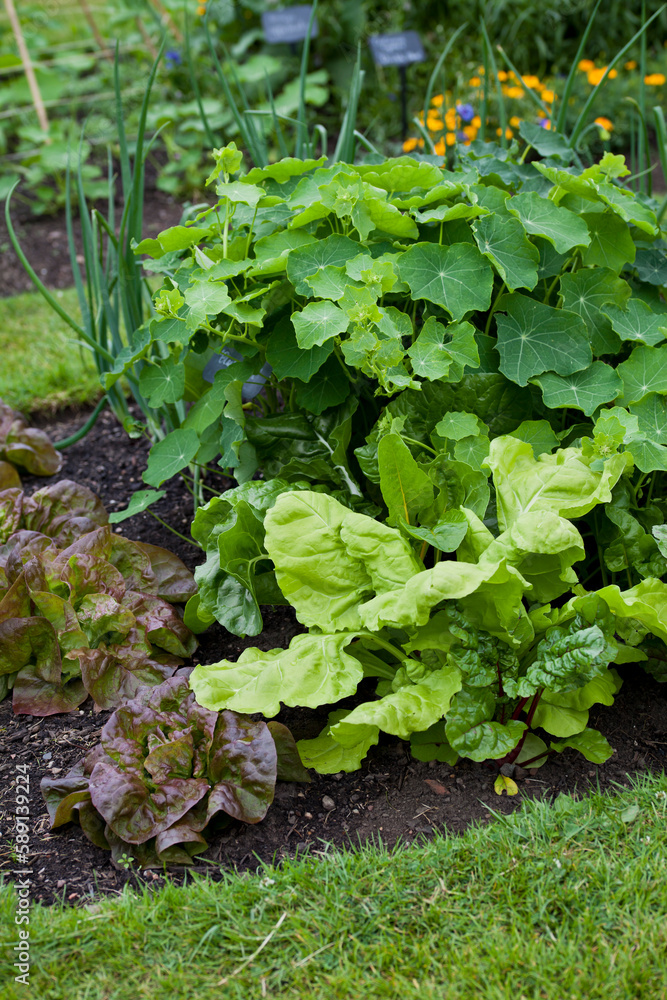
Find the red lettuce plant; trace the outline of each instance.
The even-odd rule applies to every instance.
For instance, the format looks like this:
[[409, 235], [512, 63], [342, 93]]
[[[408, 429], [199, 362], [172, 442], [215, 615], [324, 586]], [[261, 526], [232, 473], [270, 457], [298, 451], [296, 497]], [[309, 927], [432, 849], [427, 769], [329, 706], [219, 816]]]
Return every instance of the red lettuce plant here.
[[111, 850], [114, 863], [131, 861], [141, 867], [158, 867], [168, 863], [188, 864], [193, 856], [207, 849], [205, 834], [211, 821], [221, 816], [255, 824], [264, 817], [273, 799], [276, 779], [309, 782], [308, 774], [300, 761], [291, 732], [281, 723], [257, 721], [232, 711], [212, 712], [197, 705], [186, 678], [178, 675], [151, 689], [143, 688], [135, 698], [116, 710], [102, 730], [100, 743], [63, 778], [43, 778], [41, 788], [53, 829], [77, 819], [88, 838], [97, 846]]
[[0, 400], [0, 490], [20, 486], [20, 478], [16, 468], [17, 466], [34, 475], [53, 475], [59, 471], [62, 465], [62, 457], [54, 448], [48, 436], [42, 431], [28, 426], [25, 418]]
[[109, 517], [101, 501], [85, 487], [64, 479], [27, 497], [19, 488], [0, 491], [0, 698], [12, 688], [15, 713], [42, 716], [73, 710], [90, 694], [99, 708], [110, 709], [133, 697], [143, 685], [156, 685], [168, 678], [195, 649], [197, 641], [169, 602], [185, 601], [196, 590], [192, 575], [178, 558], [162, 548], [135, 542], [113, 533], [107, 523]]

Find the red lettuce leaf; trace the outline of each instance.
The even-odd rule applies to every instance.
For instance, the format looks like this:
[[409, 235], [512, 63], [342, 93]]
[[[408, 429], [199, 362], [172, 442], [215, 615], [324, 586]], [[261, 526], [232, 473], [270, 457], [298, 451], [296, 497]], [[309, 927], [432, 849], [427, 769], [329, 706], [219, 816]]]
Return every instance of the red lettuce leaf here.
[[20, 528], [22, 517], [23, 501], [24, 495], [22, 490], [18, 488], [4, 488], [0, 494], [0, 543], [4, 544], [11, 535]]
[[195, 594], [197, 589], [193, 575], [176, 555], [163, 548], [145, 543], [136, 542], [137, 546], [148, 555], [156, 579], [157, 587], [155, 592], [157, 596], [166, 600], [177, 603], [186, 601]]
[[208, 777], [213, 787], [209, 797], [208, 810], [208, 820], [220, 810], [236, 819], [255, 824], [264, 817], [274, 797], [277, 763], [276, 745], [265, 722], [257, 721], [230, 711], [222, 711], [219, 717], [209, 757]]
[[4, 461], [0, 461], [0, 491], [4, 491], [13, 488], [21, 488], [21, 480], [19, 475], [14, 466], [8, 462]]
[[70, 480], [61, 480], [35, 492], [32, 496], [24, 498], [23, 507], [24, 527], [44, 533], [55, 539], [60, 546], [66, 546], [82, 535], [108, 523], [108, 515], [101, 500], [87, 488]]
[[310, 783], [311, 778], [307, 768], [303, 764], [299, 755], [296, 743], [292, 734], [286, 726], [276, 721], [269, 721], [267, 726], [274, 740], [277, 753], [277, 779], [283, 781], [293, 781], [305, 783]]
[[124, 603], [134, 614], [138, 624], [146, 630], [147, 637], [151, 643], [174, 655], [186, 658], [192, 655], [198, 643], [196, 638], [171, 605], [164, 600], [153, 596], [134, 592], [127, 592]]

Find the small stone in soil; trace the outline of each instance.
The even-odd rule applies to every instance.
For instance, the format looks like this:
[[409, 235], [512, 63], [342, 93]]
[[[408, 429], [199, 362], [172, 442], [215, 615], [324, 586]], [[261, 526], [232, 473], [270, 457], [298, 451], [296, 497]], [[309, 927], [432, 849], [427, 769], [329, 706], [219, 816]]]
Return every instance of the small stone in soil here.
[[325, 810], [329, 812], [334, 810], [336, 808], [334, 800], [330, 796], [326, 795], [322, 798], [322, 805]]

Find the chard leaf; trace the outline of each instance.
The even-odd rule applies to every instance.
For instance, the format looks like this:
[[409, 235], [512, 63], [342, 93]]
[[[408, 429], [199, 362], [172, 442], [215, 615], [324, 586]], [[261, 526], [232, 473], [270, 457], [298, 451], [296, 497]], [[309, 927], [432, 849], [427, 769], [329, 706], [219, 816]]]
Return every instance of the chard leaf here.
[[314, 739], [300, 740], [297, 745], [302, 763], [322, 774], [330, 774], [342, 771], [347, 772], [358, 770], [370, 747], [377, 744], [379, 740], [379, 726], [358, 724], [354, 728], [352, 736], [356, 742], [350, 740], [343, 745], [335, 740], [331, 733], [333, 727], [349, 714], [346, 710], [330, 712], [327, 725], [320, 735]]
[[497, 214], [490, 214], [472, 225], [479, 251], [493, 263], [510, 291], [522, 287], [530, 290], [534, 288], [538, 280], [539, 251], [527, 238], [525, 229], [518, 219]]
[[446, 736], [452, 748], [462, 755], [476, 761], [481, 761], [503, 757], [515, 748], [526, 728], [526, 724], [515, 720], [510, 720], [506, 725], [492, 721], [496, 703], [495, 697], [490, 690], [463, 688], [455, 697], [447, 717], [445, 729]]
[[559, 737], [568, 737], [580, 732], [586, 727], [590, 708], [595, 704], [612, 705], [616, 694], [620, 688], [622, 682], [615, 670], [609, 669], [603, 673], [595, 677], [583, 686], [567, 692], [545, 689], [538, 703], [532, 722], [533, 726], [542, 728], [552, 735]]
[[444, 512], [436, 523], [428, 527], [416, 527], [404, 521], [399, 522], [402, 530], [411, 537], [427, 544], [442, 552], [455, 552], [468, 531], [468, 521], [465, 514], [460, 510], [450, 510]]
[[307, 383], [297, 383], [296, 394], [296, 399], [299, 406], [308, 412], [319, 415], [330, 408], [337, 406], [345, 401], [350, 394], [350, 384], [345, 372], [336, 358], [329, 357]]
[[507, 202], [508, 211], [517, 217], [527, 232], [543, 237], [553, 244], [557, 252], [563, 254], [575, 247], [587, 247], [592, 240], [586, 223], [583, 219], [566, 209], [557, 206], [550, 200], [542, 197], [536, 192], [513, 195]]
[[525, 386], [531, 378], [549, 369], [561, 375], [569, 375], [591, 365], [592, 355], [586, 328], [582, 319], [575, 313], [551, 307], [519, 293], [503, 296], [498, 307], [507, 314], [497, 314], [496, 319], [498, 335], [497, 348], [501, 358], [499, 368], [507, 378], [521, 386]]
[[374, 593], [392, 589], [403, 584], [421, 568], [408, 543], [398, 532], [365, 515], [355, 513], [327, 495], [303, 491], [283, 494], [266, 516], [266, 548], [276, 567], [276, 578], [283, 593], [296, 610], [297, 618], [304, 624], [327, 630], [359, 627], [359, 603]]
[[196, 666], [190, 677], [190, 683], [199, 704], [215, 711], [225, 708], [243, 712], [261, 712], [268, 717], [277, 715], [281, 703], [291, 706], [299, 705], [312, 708], [337, 701], [354, 693], [364, 672], [358, 660], [345, 650], [358, 633], [346, 631], [330, 635], [296, 635], [287, 650], [277, 649], [267, 652], [254, 648], [245, 649], [235, 663], [225, 660], [215, 664]]
[[442, 720], [435, 723], [425, 731], [412, 733], [410, 739], [411, 751], [414, 758], [421, 761], [429, 761], [434, 760], [454, 766], [460, 756], [451, 746], [445, 735], [445, 722]]
[[609, 643], [602, 629], [596, 625], [588, 625], [578, 616], [566, 626], [557, 625], [549, 629], [537, 647], [536, 658], [528, 668], [525, 679], [519, 683], [518, 694], [527, 697], [539, 687], [545, 687], [561, 692], [567, 692], [582, 687], [596, 677], [605, 672], [615, 652], [615, 646]]
[[409, 449], [397, 433], [389, 433], [381, 439], [378, 448], [378, 461], [381, 491], [389, 512], [388, 523], [396, 527], [402, 520], [409, 525], [416, 523], [418, 512], [434, 501], [434, 484], [413, 457]]
[[613, 749], [603, 735], [594, 729], [586, 729], [582, 732], [566, 739], [550, 743], [550, 749], [559, 753], [566, 749], [571, 748], [579, 751], [589, 761], [600, 765], [610, 758], [613, 753]]
[[486, 311], [490, 306], [493, 283], [493, 271], [477, 248], [467, 243], [457, 243], [448, 247], [427, 243], [417, 243], [398, 257], [397, 266], [400, 279], [408, 285], [413, 299], [426, 299], [446, 309], [454, 320], [460, 320], [469, 312], [475, 310]]
[[621, 591], [615, 584], [600, 589], [597, 594], [605, 603], [618, 619], [633, 619], [644, 631], [649, 631], [667, 642], [667, 585], [658, 579], [646, 579], [639, 584], [625, 591]]
[[582, 410], [587, 416], [591, 416], [600, 406], [615, 399], [624, 393], [623, 383], [616, 370], [602, 362], [596, 361], [584, 370], [563, 376], [548, 372], [530, 380], [542, 390], [545, 405], [552, 409], [564, 407]]
[[574, 518], [582, 516], [599, 503], [610, 503], [612, 490], [625, 468], [625, 459], [620, 455], [614, 455], [605, 461], [602, 471], [594, 472], [585, 461], [581, 449], [560, 449], [552, 455], [542, 454], [537, 461], [529, 444], [508, 435], [493, 439], [486, 464], [491, 468], [496, 491], [499, 524], [503, 530], [512, 525], [520, 514], [531, 511], [550, 511], [563, 517]]
[[376, 701], [364, 703], [354, 709], [332, 728], [331, 733], [336, 740], [344, 745], [357, 743], [356, 726], [377, 726], [381, 730], [407, 740], [413, 732], [427, 729], [447, 713], [453, 696], [461, 689], [461, 673], [456, 667], [448, 666], [431, 673], [415, 684], [408, 684]]

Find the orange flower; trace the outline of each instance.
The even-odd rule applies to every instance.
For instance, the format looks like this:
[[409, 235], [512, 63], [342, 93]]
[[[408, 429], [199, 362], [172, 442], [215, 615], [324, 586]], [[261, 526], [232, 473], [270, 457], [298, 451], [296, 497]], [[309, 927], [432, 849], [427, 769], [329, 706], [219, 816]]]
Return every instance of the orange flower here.
[[[511, 128], [505, 128], [505, 139], [511, 139], [514, 133]], [[497, 127], [496, 131], [496, 135], [501, 136], [502, 134], [502, 129]]]
[[521, 118], [517, 116], [512, 116], [509, 121], [511, 126], [516, 129], [520, 126], [521, 122]]
[[471, 125], [466, 125], [462, 130], [467, 137], [471, 140], [475, 139], [477, 135], [478, 129]]
[[478, 129], [480, 128], [482, 123], [481, 118], [479, 115], [475, 115], [472, 119], [470, 124], [476, 128]]
[[443, 129], [444, 124], [440, 116], [434, 113], [430, 113], [427, 118], [426, 124], [429, 131], [437, 132]]
[[614, 127], [612, 122], [608, 118], [601, 116], [595, 119], [595, 123], [602, 129], [606, 130], [608, 132], [612, 131]]
[[589, 59], [582, 59], [578, 64], [578, 69], [583, 72], [587, 72], [594, 69], [595, 65], [593, 61]]
[[431, 101], [432, 105], [437, 108], [441, 107], [445, 100], [444, 95], [438, 94], [433, 97]]
[[455, 144], [456, 140], [456, 136], [454, 132], [447, 132], [445, 137], [446, 145], [451, 146]]
[[636, 69], [638, 64], [635, 60], [629, 60], [624, 64], [624, 68], [630, 71]]
[[[590, 70], [587, 75], [588, 82], [593, 86], [599, 84], [607, 70], [607, 66]], [[618, 73], [615, 69], [611, 69], [607, 75], [609, 79], [613, 79], [617, 77]]]
[[504, 89], [505, 95], [510, 98], [515, 99], [521, 99], [525, 93], [522, 87], [516, 86], [511, 86]]
[[534, 75], [526, 75], [521, 77], [522, 82], [527, 88], [534, 89], [540, 89], [542, 85], [538, 77]]
[[497, 75], [497, 79], [501, 82], [505, 82], [509, 79], [507, 71], [502, 71], [498, 71]]
[[470, 86], [475, 87], [479, 87], [481, 84], [481, 79], [477, 76], [473, 76], [475, 77], [470, 78], [469, 83]]
[[546, 103], [553, 103], [556, 97], [555, 93], [551, 90], [544, 89], [541, 94], [542, 100]]
[[435, 144], [434, 149], [436, 154], [442, 156], [446, 155], [446, 145], [444, 140], [441, 139]]
[[452, 131], [455, 130], [457, 121], [457, 114], [455, 108], [451, 108], [446, 111], [444, 118], [445, 124], [448, 130]]
[[197, 11], [196, 11], [198, 16], [204, 16], [206, 12], [206, 6], [202, 3], [197, 7]]
[[644, 77], [644, 83], [648, 85], [657, 86], [661, 86], [665, 84], [666, 80], [665, 74], [658, 73], [654, 73], [648, 75]]
[[418, 146], [418, 142], [417, 138], [412, 137], [407, 139], [403, 143], [402, 148], [404, 152], [408, 153], [414, 150]]

